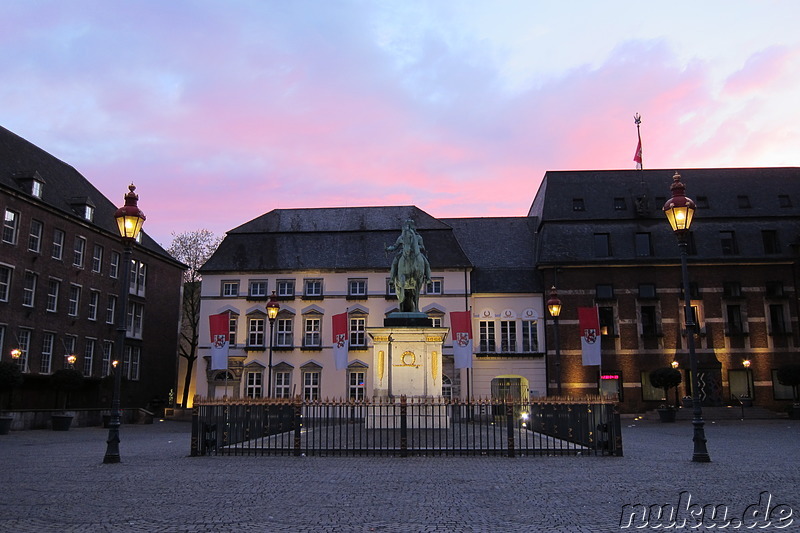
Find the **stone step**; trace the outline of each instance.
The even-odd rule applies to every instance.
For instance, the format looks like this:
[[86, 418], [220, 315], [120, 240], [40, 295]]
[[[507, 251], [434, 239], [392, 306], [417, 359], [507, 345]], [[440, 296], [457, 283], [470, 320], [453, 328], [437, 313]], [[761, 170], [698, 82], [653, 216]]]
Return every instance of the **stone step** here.
[[[754, 406], [752, 407], [731, 406], [711, 407], [703, 406], [702, 413], [703, 420], [712, 420], [763, 419], [784, 419], [788, 418], [788, 414], [774, 411], [761, 407]], [[692, 408], [679, 408], [676, 414], [676, 421], [690, 421], [693, 417], [693, 412]], [[659, 420], [659, 415], [656, 410], [652, 410], [645, 413], [645, 418], [649, 420]]]

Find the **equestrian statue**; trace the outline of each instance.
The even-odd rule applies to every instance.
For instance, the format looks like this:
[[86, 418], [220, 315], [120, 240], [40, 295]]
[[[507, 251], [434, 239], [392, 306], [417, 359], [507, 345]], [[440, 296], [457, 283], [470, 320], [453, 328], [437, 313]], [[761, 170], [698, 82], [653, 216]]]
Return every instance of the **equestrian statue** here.
[[397, 239], [394, 245], [387, 246], [385, 250], [389, 252], [397, 251], [391, 266], [390, 281], [396, 293], [400, 312], [414, 312], [419, 313], [419, 297], [424, 285], [431, 280], [431, 272], [422, 238], [417, 232], [413, 220], [409, 219], [403, 223], [401, 235]]

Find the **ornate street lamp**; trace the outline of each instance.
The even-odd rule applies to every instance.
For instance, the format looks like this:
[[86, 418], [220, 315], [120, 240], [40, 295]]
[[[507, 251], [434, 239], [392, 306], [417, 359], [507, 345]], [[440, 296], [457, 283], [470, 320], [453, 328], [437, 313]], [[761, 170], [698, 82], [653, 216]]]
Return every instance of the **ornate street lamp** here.
[[747, 397], [752, 399], [751, 392], [751, 388], [750, 384], [751, 378], [750, 370], [751, 362], [749, 359], [742, 360], [742, 364], [746, 371], [747, 391]]
[[556, 376], [557, 384], [557, 393], [559, 397], [562, 393], [561, 366], [560, 355], [559, 330], [559, 318], [562, 306], [560, 299], [558, 297], [556, 288], [554, 285], [551, 289], [550, 297], [547, 302], [547, 307], [550, 314], [554, 320], [554, 333], [555, 355]]
[[680, 181], [681, 177], [676, 171], [671, 186], [672, 197], [664, 204], [663, 208], [671, 227], [677, 238], [680, 249], [684, 298], [684, 307], [687, 342], [689, 353], [692, 382], [693, 425], [694, 429], [693, 439], [694, 447], [692, 462], [710, 462], [710, 457], [707, 451], [699, 389], [698, 365], [695, 350], [694, 338], [696, 325], [691, 300], [687, 261], [688, 235], [696, 207], [694, 201], [684, 195], [685, 185]]
[[77, 356], [73, 354], [68, 354], [65, 358], [68, 364], [69, 364], [69, 368], [74, 368], [74, 365], [77, 360]]
[[[116, 344], [117, 362], [124, 356], [124, 351], [126, 332], [126, 325], [132, 254], [132, 245], [137, 238], [146, 218], [144, 214], [138, 207], [138, 195], [134, 192], [136, 188], [132, 183], [129, 187], [129, 192], [124, 195], [125, 205], [117, 210], [114, 216], [116, 220], [124, 250], [123, 259], [123, 275], [120, 288], [119, 306], [117, 310], [117, 335]], [[119, 429], [121, 421], [121, 409], [120, 405], [121, 387], [121, 370], [114, 365], [114, 381], [107, 447], [103, 463], [120, 463], [119, 442]]]
[[268, 369], [268, 397], [272, 399], [272, 382], [273, 360], [273, 341], [274, 337], [273, 332], [273, 328], [275, 320], [280, 310], [280, 305], [276, 298], [276, 292], [273, 290], [266, 307], [270, 326], [269, 333], [270, 337]]

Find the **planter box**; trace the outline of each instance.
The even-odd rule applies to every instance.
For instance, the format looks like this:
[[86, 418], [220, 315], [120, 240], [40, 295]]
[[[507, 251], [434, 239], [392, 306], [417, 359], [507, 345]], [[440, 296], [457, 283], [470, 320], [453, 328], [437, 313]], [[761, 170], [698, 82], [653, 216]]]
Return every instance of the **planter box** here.
[[676, 411], [673, 409], [657, 409], [661, 422], [675, 422], [676, 418]]
[[0, 435], [5, 435], [9, 434], [11, 427], [12, 423], [14, 419], [12, 416], [0, 416]]
[[51, 414], [52, 428], [55, 431], [68, 431], [71, 425], [73, 419], [73, 415], [65, 414]]

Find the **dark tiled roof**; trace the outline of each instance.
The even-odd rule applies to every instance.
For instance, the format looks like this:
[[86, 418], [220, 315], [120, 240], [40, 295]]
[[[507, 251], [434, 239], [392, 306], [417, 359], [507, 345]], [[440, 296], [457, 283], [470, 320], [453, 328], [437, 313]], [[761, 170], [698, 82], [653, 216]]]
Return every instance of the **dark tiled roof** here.
[[393, 207], [365, 207], [274, 210], [230, 231], [214, 254], [202, 268], [203, 272], [244, 271], [278, 271], [316, 269], [327, 270], [389, 270], [392, 256], [384, 253], [385, 246], [393, 244], [399, 235], [403, 221], [410, 218], [415, 220], [417, 228], [424, 241], [432, 269], [469, 268], [471, 264], [459, 244], [451, 228], [413, 206]]
[[[0, 186], [10, 189], [19, 194], [25, 194], [31, 197], [32, 201], [39, 201], [30, 196], [29, 181], [34, 175], [38, 175], [44, 183], [41, 201], [61, 212], [66, 216], [86, 222], [76, 208], [80, 204], [87, 204], [95, 206], [93, 225], [117, 236], [118, 232], [114, 218], [114, 214], [118, 206], [105, 197], [83, 176], [74, 168], [5, 128], [0, 127]], [[145, 234], [142, 237], [142, 245], [149, 250], [175, 261], [153, 240]], [[127, 190], [127, 184], [121, 184], [119, 204], [124, 204], [123, 197]]]
[[537, 219], [530, 217], [489, 217], [485, 218], [463, 218], [441, 219], [452, 227], [459, 241], [474, 267], [471, 278], [473, 292], [496, 293], [512, 293], [541, 292], [542, 288], [535, 270], [535, 230]]
[[[547, 172], [529, 212], [540, 219], [539, 264], [564, 264], [576, 262], [590, 264], [615, 263], [646, 263], [679, 256], [678, 247], [661, 208], [665, 200], [671, 196], [670, 187], [675, 170], [658, 169], [641, 171], [631, 170], [601, 171], [561, 171]], [[714, 261], [751, 259], [766, 260], [763, 247], [762, 230], [776, 231], [781, 248], [781, 254], [768, 256], [770, 260], [791, 255], [790, 243], [797, 242], [800, 233], [800, 168], [778, 168], [679, 169], [688, 196], [700, 204], [703, 199], [708, 207], [698, 207], [692, 229], [697, 251], [696, 258]], [[610, 239], [612, 255], [608, 258], [598, 258], [594, 252], [594, 235], [607, 232]], [[720, 231], [734, 231], [739, 251], [734, 256], [722, 254]], [[650, 234], [653, 253], [648, 257], [637, 256], [635, 242], [637, 233]], [[575, 210], [576, 203], [582, 202], [584, 210]], [[781, 207], [782, 203], [788, 201], [789, 207]]]

